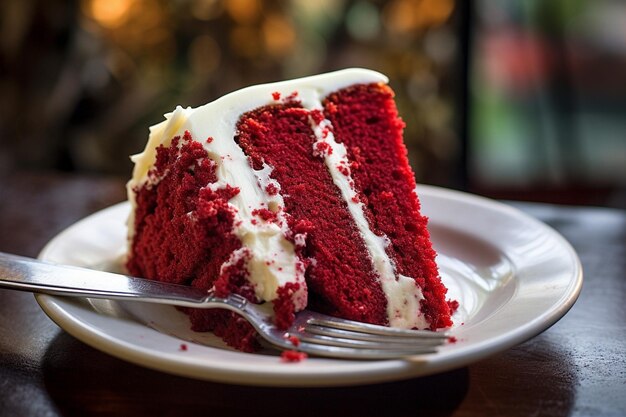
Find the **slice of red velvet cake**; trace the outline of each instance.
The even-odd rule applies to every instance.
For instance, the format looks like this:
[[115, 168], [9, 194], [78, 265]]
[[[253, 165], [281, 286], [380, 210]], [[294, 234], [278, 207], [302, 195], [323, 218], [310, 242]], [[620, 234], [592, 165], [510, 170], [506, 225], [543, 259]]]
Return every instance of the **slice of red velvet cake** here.
[[[434, 329], [451, 326], [450, 309], [445, 298], [446, 290], [439, 278], [424, 216], [420, 215], [414, 180], [402, 139], [403, 122], [399, 118], [386, 76], [369, 70], [353, 69], [243, 89], [196, 109], [178, 107], [163, 123], [152, 127], [145, 151], [133, 157], [136, 166], [128, 186], [132, 212], [129, 222], [129, 244], [128, 271], [134, 275], [215, 290], [217, 296], [235, 292], [257, 303], [271, 302], [278, 326], [288, 327], [296, 312], [306, 307], [348, 319], [405, 328]], [[258, 346], [253, 328], [233, 313], [219, 310], [188, 310], [194, 330], [214, 332], [232, 346], [249, 352]]]

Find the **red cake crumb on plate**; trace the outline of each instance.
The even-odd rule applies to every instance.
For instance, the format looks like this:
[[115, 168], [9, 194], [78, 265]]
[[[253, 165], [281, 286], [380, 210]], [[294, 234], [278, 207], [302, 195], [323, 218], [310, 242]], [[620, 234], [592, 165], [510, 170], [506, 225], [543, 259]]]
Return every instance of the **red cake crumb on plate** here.
[[281, 361], [289, 363], [300, 362], [306, 359], [308, 356], [306, 353], [293, 350], [286, 350], [281, 353]]

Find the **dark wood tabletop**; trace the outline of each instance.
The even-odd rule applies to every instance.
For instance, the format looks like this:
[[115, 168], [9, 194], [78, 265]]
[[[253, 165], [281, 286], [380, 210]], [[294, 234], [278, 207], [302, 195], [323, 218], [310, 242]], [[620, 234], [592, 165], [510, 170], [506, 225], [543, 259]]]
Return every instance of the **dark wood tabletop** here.
[[[375, 385], [333, 388], [279, 388], [238, 386], [188, 379], [139, 367], [92, 348], [74, 338], [55, 325], [41, 310], [31, 294], [0, 289], [0, 416], [149, 416], [266, 416], [329, 416], [333, 415], [350, 416], [626, 416], [626, 212], [613, 209], [546, 205], [533, 203], [512, 203], [520, 209], [552, 226], [570, 241], [581, 258], [585, 278], [580, 298], [568, 314], [548, 330], [518, 346], [466, 367], [431, 376]], [[50, 238], [80, 218], [124, 199], [124, 180], [52, 173], [22, 173], [0, 176], [0, 251], [35, 257]]]

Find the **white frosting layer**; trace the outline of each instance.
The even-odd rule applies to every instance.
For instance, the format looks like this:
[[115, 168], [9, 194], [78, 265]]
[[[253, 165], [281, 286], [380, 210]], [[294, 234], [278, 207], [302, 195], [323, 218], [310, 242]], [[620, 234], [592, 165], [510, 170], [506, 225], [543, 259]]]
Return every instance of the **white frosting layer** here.
[[[266, 165], [258, 172], [251, 168], [245, 155], [233, 139], [239, 118], [244, 113], [276, 101], [275, 92], [286, 98], [296, 91], [304, 107], [310, 109], [321, 109], [321, 100], [331, 92], [356, 84], [387, 83], [387, 78], [379, 73], [362, 69], [351, 69], [299, 79], [250, 87], [229, 94], [213, 102], [195, 109], [178, 107], [175, 111], [166, 115], [166, 120], [150, 128], [150, 136], [144, 152], [131, 157], [135, 165], [132, 178], [128, 184], [129, 198], [134, 210], [135, 200], [133, 189], [153, 180], [147, 174], [156, 161], [156, 148], [160, 145], [169, 146], [171, 139], [188, 131], [194, 139], [202, 143], [215, 163], [218, 183], [208, 185], [214, 190], [228, 185], [239, 188], [240, 192], [228, 202], [236, 214], [234, 233], [241, 239], [242, 249], [233, 253], [226, 266], [244, 258], [257, 296], [262, 300], [271, 301], [277, 297], [277, 289], [290, 282], [300, 283], [301, 291], [295, 297], [296, 309], [303, 309], [306, 303], [306, 288], [303, 275], [304, 269], [296, 255], [294, 244], [285, 238], [287, 232], [286, 219], [281, 209], [285, 205], [279, 192], [270, 194], [265, 190], [270, 183], [279, 190], [279, 184], [270, 177], [272, 168]], [[350, 178], [345, 146], [336, 142], [328, 128], [330, 122], [325, 120], [319, 125], [311, 123], [318, 142], [325, 141], [333, 150], [330, 155], [323, 155], [334, 182], [340, 190], [364, 240], [388, 301], [389, 322], [393, 327], [414, 328], [429, 327], [419, 309], [419, 302], [423, 297], [413, 279], [396, 275], [393, 263], [384, 251], [389, 239], [377, 236], [370, 230], [365, 217], [362, 203], [357, 201], [352, 179]], [[266, 222], [252, 212], [263, 207], [277, 213], [277, 222]], [[296, 244], [304, 244], [304, 236], [295, 236]], [[132, 216], [129, 220], [129, 239], [132, 239]]]

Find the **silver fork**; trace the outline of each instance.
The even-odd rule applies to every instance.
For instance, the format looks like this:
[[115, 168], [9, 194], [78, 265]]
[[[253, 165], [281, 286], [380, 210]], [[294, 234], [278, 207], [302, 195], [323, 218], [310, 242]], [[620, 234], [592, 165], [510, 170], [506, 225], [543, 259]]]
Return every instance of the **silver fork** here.
[[0, 252], [0, 287], [39, 293], [67, 296], [130, 300], [198, 308], [218, 308], [230, 310], [243, 316], [266, 342], [281, 350], [295, 350], [317, 356], [350, 359], [393, 359], [437, 352], [438, 347], [447, 341], [449, 335], [438, 332], [398, 329], [335, 318], [308, 310], [299, 312], [294, 323], [286, 330], [278, 329], [273, 323], [268, 309], [250, 302], [242, 296], [233, 294], [225, 298], [216, 297], [213, 293], [187, 286], [166, 283], [106, 272], [70, 266], [59, 265]]

